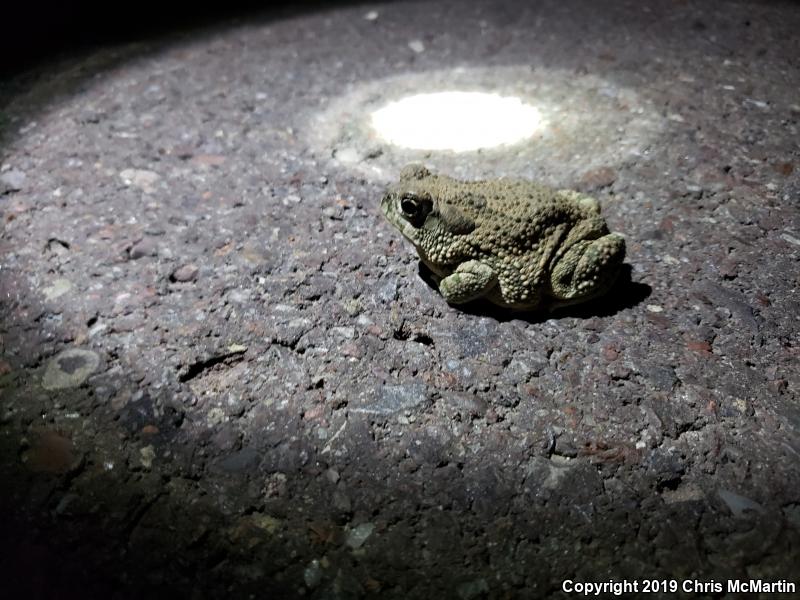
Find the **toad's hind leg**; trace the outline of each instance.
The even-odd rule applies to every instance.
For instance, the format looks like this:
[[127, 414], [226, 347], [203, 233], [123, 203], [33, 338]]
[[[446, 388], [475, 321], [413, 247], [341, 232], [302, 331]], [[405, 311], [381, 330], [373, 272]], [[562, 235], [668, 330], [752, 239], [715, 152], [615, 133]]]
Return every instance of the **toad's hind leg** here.
[[555, 300], [554, 305], [564, 305], [583, 301], [604, 293], [612, 286], [618, 275], [625, 256], [625, 240], [620, 234], [610, 233], [594, 239], [586, 239], [576, 242], [558, 259], [551, 272], [551, 291]]
[[470, 301], [487, 295], [489, 291], [497, 285], [497, 274], [489, 265], [475, 260], [470, 260], [459, 265], [453, 273], [443, 278], [439, 284], [439, 289], [446, 302], [453, 304], [458, 304]]

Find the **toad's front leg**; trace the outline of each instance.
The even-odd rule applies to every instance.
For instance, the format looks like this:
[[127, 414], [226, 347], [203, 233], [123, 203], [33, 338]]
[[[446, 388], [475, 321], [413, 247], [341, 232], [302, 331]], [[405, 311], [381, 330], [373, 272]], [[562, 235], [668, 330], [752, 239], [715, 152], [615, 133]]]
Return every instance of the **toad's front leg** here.
[[459, 265], [455, 271], [441, 280], [439, 284], [439, 290], [446, 301], [451, 304], [460, 304], [486, 296], [489, 291], [497, 285], [497, 274], [488, 264], [475, 260], [470, 260]]

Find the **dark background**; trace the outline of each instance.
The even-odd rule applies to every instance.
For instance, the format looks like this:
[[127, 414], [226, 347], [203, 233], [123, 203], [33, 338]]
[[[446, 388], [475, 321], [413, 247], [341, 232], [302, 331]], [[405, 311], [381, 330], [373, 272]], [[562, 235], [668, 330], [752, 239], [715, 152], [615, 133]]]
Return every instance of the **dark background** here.
[[[132, 41], [162, 34], [244, 17], [249, 14], [262, 11], [293, 12], [337, 6], [359, 4], [354, 0], [229, 0], [207, 4], [178, 0], [148, 0], [127, 4], [107, 2], [83, 1], [66, 3], [51, 1], [9, 3], [2, 11], [0, 34], [0, 76], [5, 77], [31, 68], [46, 58], [77, 52], [108, 43]], [[798, 0], [762, 0], [761, 4], [793, 5], [800, 6]], [[727, 0], [705, 2], [707, 9], [716, 5], [720, 11], [726, 10]], [[657, 5], [663, 2], [649, 0], [650, 4]], [[529, 0], [529, 4], [535, 4], [536, 0]], [[677, 0], [676, 5], [685, 3]]]
[[102, 44], [133, 41], [176, 30], [182, 30], [237, 18], [256, 11], [290, 12], [337, 4], [352, 4], [348, 2], [310, 0], [298, 0], [291, 2], [276, 0], [228, 0], [209, 4], [176, 0], [145, 0], [128, 4], [109, 2], [27, 2], [15, 3], [4, 10], [2, 31], [0, 35], [0, 75], [5, 77], [29, 69], [44, 60], [86, 50]]

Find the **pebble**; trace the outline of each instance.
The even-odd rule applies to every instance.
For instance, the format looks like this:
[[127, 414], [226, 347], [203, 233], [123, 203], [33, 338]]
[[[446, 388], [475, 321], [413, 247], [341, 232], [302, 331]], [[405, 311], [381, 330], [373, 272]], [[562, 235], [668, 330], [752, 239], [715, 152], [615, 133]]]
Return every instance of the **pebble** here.
[[746, 512], [751, 510], [760, 513], [765, 513], [764, 508], [757, 502], [728, 490], [723, 489], [718, 491], [718, 495], [729, 508], [734, 517], [740, 517], [745, 516]]
[[180, 282], [192, 282], [196, 280], [200, 269], [195, 265], [191, 264], [187, 264], [180, 267], [173, 271], [171, 278], [173, 281]]
[[149, 445], [144, 447], [139, 450], [140, 456], [140, 462], [143, 468], [148, 470], [152, 468], [152, 464], [156, 455], [153, 445]]
[[58, 503], [54, 511], [58, 515], [62, 515], [66, 513], [69, 507], [74, 501], [79, 499], [79, 496], [76, 494], [68, 493], [61, 498]]
[[246, 447], [231, 454], [222, 460], [219, 464], [222, 470], [230, 472], [240, 472], [256, 465], [259, 459], [259, 455], [256, 449], [251, 447]]
[[281, 520], [273, 516], [259, 513], [252, 515], [251, 522], [252, 524], [271, 535], [277, 533], [283, 524]]
[[26, 177], [26, 174], [19, 170], [14, 169], [0, 174], [0, 194], [19, 191], [23, 189]]
[[334, 507], [338, 510], [344, 513], [349, 513], [352, 509], [352, 503], [349, 497], [345, 493], [340, 490], [336, 490], [332, 496], [332, 502]]
[[48, 286], [42, 289], [44, 295], [47, 301], [51, 301], [65, 294], [73, 288], [72, 282], [67, 279], [61, 278], [55, 280]]
[[250, 299], [251, 295], [251, 291], [247, 289], [231, 289], [227, 294], [226, 298], [228, 302], [233, 302], [241, 304], [246, 302]]
[[58, 474], [68, 472], [74, 462], [73, 448], [71, 440], [54, 431], [45, 431], [40, 434], [31, 447], [24, 455], [26, 464], [29, 469], [36, 472]]
[[425, 51], [425, 45], [420, 39], [415, 39], [408, 42], [408, 47], [416, 53], [421, 53]]
[[330, 468], [325, 471], [326, 478], [332, 483], [335, 484], [340, 480], [340, 476], [337, 470], [332, 468]]
[[800, 529], [800, 504], [793, 504], [788, 506], [783, 509], [784, 514], [788, 522], [789, 522], [795, 527]]
[[656, 365], [649, 365], [642, 368], [642, 372], [648, 380], [657, 390], [666, 391], [672, 390], [679, 381], [674, 369], [670, 366]]
[[743, 104], [749, 104], [757, 107], [763, 109], [769, 108], [769, 103], [765, 101], [750, 98], [746, 98], [743, 102]]
[[666, 504], [671, 504], [683, 502], [694, 502], [703, 500], [704, 496], [702, 489], [696, 485], [690, 484], [682, 484], [674, 490], [666, 489], [662, 492], [662, 498]]
[[617, 175], [615, 170], [610, 167], [601, 167], [586, 172], [582, 177], [580, 181], [581, 187], [587, 191], [596, 191], [610, 186], [616, 181]]
[[159, 180], [160, 176], [153, 171], [137, 169], [126, 169], [120, 172], [120, 176], [126, 186], [133, 186], [138, 188], [147, 193], [153, 193], [155, 183]]
[[686, 195], [696, 200], [701, 199], [705, 191], [703, 187], [695, 184], [687, 184], [685, 189], [686, 191]]
[[542, 487], [547, 489], [554, 490], [558, 489], [561, 485], [562, 479], [570, 473], [572, 469], [572, 465], [568, 460], [563, 463], [565, 457], [554, 455], [551, 460], [542, 459], [547, 470], [545, 478], [542, 483]]
[[96, 353], [88, 350], [73, 348], [60, 353], [49, 362], [42, 380], [42, 386], [48, 390], [54, 390], [78, 387], [99, 367], [100, 359]]
[[378, 298], [384, 303], [391, 303], [397, 299], [398, 289], [398, 283], [396, 279], [390, 279], [381, 285], [377, 292]]
[[785, 241], [791, 244], [798, 246], [800, 246], [800, 239], [797, 238], [787, 233], [783, 233], [780, 237]]
[[378, 11], [373, 10], [364, 14], [363, 18], [368, 21], [374, 21], [378, 19], [379, 15]]
[[209, 154], [202, 154], [191, 157], [192, 163], [208, 166], [221, 166], [226, 160], [225, 156]]
[[347, 536], [346, 543], [351, 549], [358, 549], [363, 545], [373, 532], [375, 525], [372, 523], [362, 523], [349, 531]]
[[88, 330], [88, 338], [92, 338], [109, 329], [108, 323], [99, 322], [94, 325]]
[[754, 333], [758, 333], [759, 329], [759, 325], [754, 316], [752, 307], [746, 301], [740, 292], [726, 288], [710, 281], [705, 281], [694, 286], [695, 293], [706, 299], [710, 304], [720, 306], [727, 308], [738, 321], [749, 328]]
[[206, 416], [206, 420], [209, 427], [215, 427], [228, 420], [228, 417], [225, 416], [225, 411], [216, 406], [207, 412]]
[[707, 354], [711, 353], [712, 349], [711, 345], [708, 341], [704, 340], [688, 340], [686, 344], [687, 349], [703, 354]]
[[304, 570], [304, 579], [305, 585], [309, 588], [315, 588], [322, 582], [322, 572], [319, 560], [315, 559], [308, 564]]
[[361, 157], [357, 150], [353, 148], [349, 147], [344, 148], [336, 151], [335, 158], [340, 161], [346, 163], [357, 163], [361, 161]]
[[347, 326], [349, 327], [331, 327], [330, 332], [334, 335], [342, 338], [351, 340], [355, 338], [355, 328]]
[[354, 407], [352, 412], [360, 412], [374, 414], [389, 414], [412, 409], [424, 403], [427, 399], [427, 389], [424, 384], [416, 383], [404, 385], [388, 385], [382, 386], [378, 392], [376, 401], [369, 403], [362, 407]]
[[487, 581], [483, 578], [463, 583], [457, 586], [457, 595], [463, 600], [471, 600], [489, 592], [489, 587]]
[[[342, 303], [342, 307], [343, 307], [349, 316], [356, 316], [364, 309], [358, 299], [353, 298], [346, 301]], [[359, 322], [362, 326], [364, 323]]]
[[155, 256], [157, 253], [157, 247], [154, 241], [148, 238], [144, 238], [135, 244], [128, 252], [128, 256], [132, 261], [147, 256]]

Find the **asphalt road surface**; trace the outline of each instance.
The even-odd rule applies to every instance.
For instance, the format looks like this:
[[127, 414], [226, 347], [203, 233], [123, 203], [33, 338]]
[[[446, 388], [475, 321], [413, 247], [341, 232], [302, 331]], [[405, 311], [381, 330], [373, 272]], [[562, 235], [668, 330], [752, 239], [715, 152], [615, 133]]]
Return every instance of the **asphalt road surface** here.
[[[718, 597], [729, 581], [800, 582], [800, 338], [800, 145], [800, 7], [790, 2], [445, 1], [356, 3], [245, 13], [233, 19], [48, 58], [0, 83], [0, 544], [4, 590], [24, 598], [492, 598], [577, 597], [573, 583], [635, 582], [646, 597]], [[625, 235], [628, 247], [626, 274], [603, 300], [555, 313], [509, 314], [484, 305], [449, 307], [420, 271], [414, 249], [384, 220], [378, 204], [384, 189], [411, 160], [460, 178], [522, 177], [595, 195], [611, 228]], [[371, 116], [386, 105], [414, 95], [455, 91], [494, 94], [535, 108], [541, 123], [521, 142], [461, 152], [400, 147], [376, 130]], [[467, 116], [456, 131], [473, 132], [477, 121]], [[645, 580], [667, 581], [648, 595]], [[672, 594], [672, 581], [693, 593]]]

